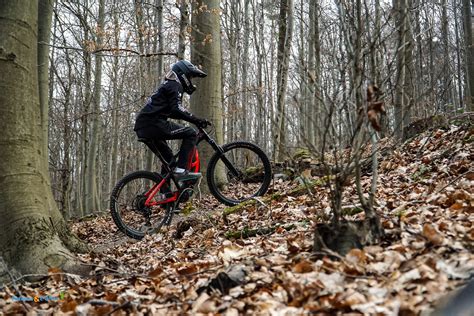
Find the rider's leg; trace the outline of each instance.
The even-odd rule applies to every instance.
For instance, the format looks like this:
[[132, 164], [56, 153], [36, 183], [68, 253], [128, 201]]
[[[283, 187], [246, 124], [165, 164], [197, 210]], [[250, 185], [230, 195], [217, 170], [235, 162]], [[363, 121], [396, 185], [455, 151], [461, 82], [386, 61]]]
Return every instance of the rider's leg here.
[[186, 169], [187, 168], [189, 159], [190, 159], [197, 141], [197, 135], [193, 128], [189, 128], [189, 130], [183, 131], [183, 135], [187, 135], [186, 136], [182, 141], [178, 158], [177, 165], [178, 168]]
[[167, 139], [182, 139], [181, 147], [179, 153], [177, 164], [177, 168], [186, 169], [189, 158], [192, 153], [197, 141], [197, 131], [190, 127], [185, 127], [181, 125], [171, 122], [169, 122], [169, 130], [170, 128], [169, 136], [167, 135]]
[[[175, 159], [172, 151], [165, 140], [161, 138], [162, 135], [166, 135], [161, 127], [162, 126], [151, 125], [136, 131], [138, 137], [145, 138], [149, 139], [150, 141], [146, 143], [150, 150], [158, 157], [162, 157], [170, 166], [170, 168], [174, 168], [175, 163]], [[160, 193], [167, 193], [171, 191], [170, 189], [169, 182], [160, 188]], [[165, 176], [166, 172], [164, 165], [162, 165], [161, 172], [162, 175]]]
[[[153, 143], [155, 147], [170, 166], [174, 163], [174, 158], [173, 153], [171, 149], [168, 145], [166, 141], [167, 140], [159, 139], [155, 139], [154, 138]], [[166, 171], [162, 167], [162, 172]]]
[[[154, 139], [153, 144], [153, 145], [156, 151], [157, 149], [161, 155], [166, 161], [167, 162], [170, 169], [173, 169], [175, 164], [175, 159], [172, 151], [165, 140], [158, 139]], [[160, 189], [161, 194], [162, 193], [167, 193], [171, 192], [170, 185], [170, 181], [168, 180]], [[161, 170], [161, 174], [163, 177], [168, 173], [167, 169], [163, 163]]]
[[[146, 128], [147, 134], [154, 132], [154, 135], [148, 136], [140, 136], [138, 137], [152, 138], [159, 146], [159, 152], [167, 157], [163, 157], [169, 162], [173, 156], [171, 150], [165, 142], [156, 142], [159, 140], [183, 139], [178, 158], [177, 167], [175, 170], [175, 176], [181, 180], [188, 179], [195, 179], [200, 177], [201, 173], [191, 173], [185, 172], [189, 156], [192, 152], [197, 140], [197, 133], [193, 128], [184, 126], [165, 120], [157, 120], [155, 125]], [[141, 131], [140, 129], [137, 134]]]
[[171, 148], [167, 145], [166, 139], [171, 139], [168, 138], [169, 134], [169, 129], [166, 125], [166, 120], [161, 122], [158, 121], [156, 125], [151, 125], [143, 128], [136, 131], [138, 137], [145, 138], [149, 139], [152, 142], [148, 142], [147, 145], [157, 157], [162, 156], [168, 164], [173, 162], [174, 158]]

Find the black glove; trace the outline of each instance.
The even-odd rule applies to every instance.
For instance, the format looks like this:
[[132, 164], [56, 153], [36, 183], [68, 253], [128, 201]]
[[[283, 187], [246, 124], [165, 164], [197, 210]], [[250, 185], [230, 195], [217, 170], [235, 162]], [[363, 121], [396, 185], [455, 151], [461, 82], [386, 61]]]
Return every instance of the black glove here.
[[194, 124], [199, 127], [201, 128], [205, 128], [213, 124], [210, 123], [212, 122], [210, 122], [205, 119], [196, 119], [195, 123]]

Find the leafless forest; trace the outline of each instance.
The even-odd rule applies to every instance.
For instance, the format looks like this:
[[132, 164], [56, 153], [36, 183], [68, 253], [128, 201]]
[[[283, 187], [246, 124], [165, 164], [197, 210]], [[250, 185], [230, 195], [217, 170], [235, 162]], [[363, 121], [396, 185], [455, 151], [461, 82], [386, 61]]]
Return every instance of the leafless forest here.
[[[256, 142], [276, 161], [283, 161], [299, 148], [309, 148], [316, 152], [349, 146], [356, 127], [358, 110], [365, 101], [365, 89], [372, 82], [384, 92], [386, 115], [382, 121], [382, 136], [395, 134], [401, 139], [405, 127], [415, 120], [438, 114], [453, 114], [472, 109], [470, 88], [472, 81], [471, 19], [469, 2], [450, 1], [398, 0], [392, 2], [375, 0], [341, 1], [310, 0], [252, 1], [222, 0], [219, 5], [183, 0], [172, 1], [160, 0], [140, 1], [99, 0], [65, 1], [54, 2], [50, 46], [49, 96], [51, 100], [49, 130], [49, 156], [55, 198], [66, 216], [82, 216], [105, 209], [111, 188], [119, 177], [134, 169], [157, 168], [142, 144], [138, 143], [132, 130], [135, 115], [159, 83], [171, 64], [179, 58], [192, 59], [193, 51], [205, 46], [215, 48], [215, 53], [199, 66], [215, 69], [219, 75], [208, 79], [219, 95], [208, 96], [218, 101], [218, 111], [209, 110], [209, 99], [191, 101], [191, 109], [222, 123], [222, 138], [224, 142], [240, 139]], [[211, 6], [210, 20], [198, 19]], [[204, 32], [203, 25], [211, 31]]]
[[[472, 280], [474, 265], [473, 242], [474, 187], [473, 148], [474, 79], [473, 2], [466, 0], [352, 0], [74, 0], [0, 0], [0, 282], [0, 314], [40, 313], [117, 314], [245, 314], [300, 313], [423, 314], [438, 308], [440, 297]], [[206, 72], [208, 77], [196, 79], [197, 91], [183, 102], [194, 114], [213, 123], [207, 130], [219, 145], [239, 140], [246, 141], [218, 147], [210, 138], [198, 146], [202, 172], [215, 199], [206, 194], [206, 183], [178, 181], [170, 170], [164, 178], [158, 173], [161, 167], [156, 157], [138, 140], [133, 128], [137, 114], [175, 62], [186, 58]], [[461, 298], [471, 296], [473, 282], [445, 308], [445, 315], [452, 315], [457, 308], [472, 311], [472, 302]], [[215, 188], [226, 188], [232, 200], [220, 199]], [[123, 223], [123, 219], [139, 223], [133, 235]], [[161, 191], [168, 188], [167, 176], [175, 180], [176, 192]], [[165, 215], [157, 226], [150, 223], [160, 212]], [[145, 186], [128, 185], [137, 179], [142, 180]], [[231, 147], [250, 150], [230, 154]], [[34, 300], [47, 294], [48, 301]], [[232, 187], [235, 178], [243, 185]], [[262, 166], [251, 165], [257, 158]]]

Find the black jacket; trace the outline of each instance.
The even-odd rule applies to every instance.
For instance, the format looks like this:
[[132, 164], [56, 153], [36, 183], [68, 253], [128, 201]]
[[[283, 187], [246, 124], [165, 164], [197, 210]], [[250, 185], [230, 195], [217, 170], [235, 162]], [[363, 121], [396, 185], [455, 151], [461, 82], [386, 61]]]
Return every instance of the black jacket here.
[[150, 97], [146, 104], [139, 113], [136, 119], [134, 130], [137, 130], [151, 125], [155, 125], [160, 118], [165, 120], [169, 118], [176, 119], [181, 119], [192, 123], [196, 123], [200, 120], [182, 106], [182, 99], [183, 89], [180, 83], [174, 80], [165, 80], [159, 87], [155, 93]]

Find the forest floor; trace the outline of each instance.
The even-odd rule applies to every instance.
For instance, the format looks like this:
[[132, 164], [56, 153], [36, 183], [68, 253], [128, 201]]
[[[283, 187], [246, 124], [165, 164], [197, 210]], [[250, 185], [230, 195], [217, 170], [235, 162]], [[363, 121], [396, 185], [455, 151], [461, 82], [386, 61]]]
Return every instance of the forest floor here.
[[[299, 185], [297, 181], [275, 181], [269, 194], [279, 193], [279, 198], [247, 206], [223, 220], [223, 206], [208, 196], [196, 202], [190, 228], [178, 240], [174, 235], [176, 224], [161, 234], [146, 237], [141, 241], [130, 240], [118, 232], [109, 215], [71, 224], [74, 232], [98, 252], [80, 255], [81, 260], [94, 267], [94, 271], [88, 279], [51, 270], [51, 275], [40, 283], [11, 284], [0, 295], [0, 313], [25, 312], [51, 314], [108, 315], [147, 314], [220, 314], [224, 315], [253, 314], [288, 315], [310, 313], [323, 315], [352, 314], [427, 315], [451, 292], [466, 283], [474, 274], [474, 130], [471, 126], [455, 126], [426, 132], [395, 148], [391, 154], [381, 158], [378, 177], [377, 207], [386, 235], [380, 243], [353, 250], [344, 256], [331, 256], [312, 253], [314, 226], [330, 215], [329, 189], [323, 185], [315, 185], [311, 192], [295, 195], [285, 195]], [[343, 206], [358, 205], [355, 185], [352, 180], [344, 192]], [[263, 235], [230, 238], [226, 233], [242, 230], [246, 236], [254, 228], [273, 227]], [[40, 296], [40, 302], [14, 302], [12, 297]], [[370, 185], [370, 174], [362, 178], [364, 189], [368, 192]], [[364, 214], [355, 212], [347, 219], [362, 219]]]

